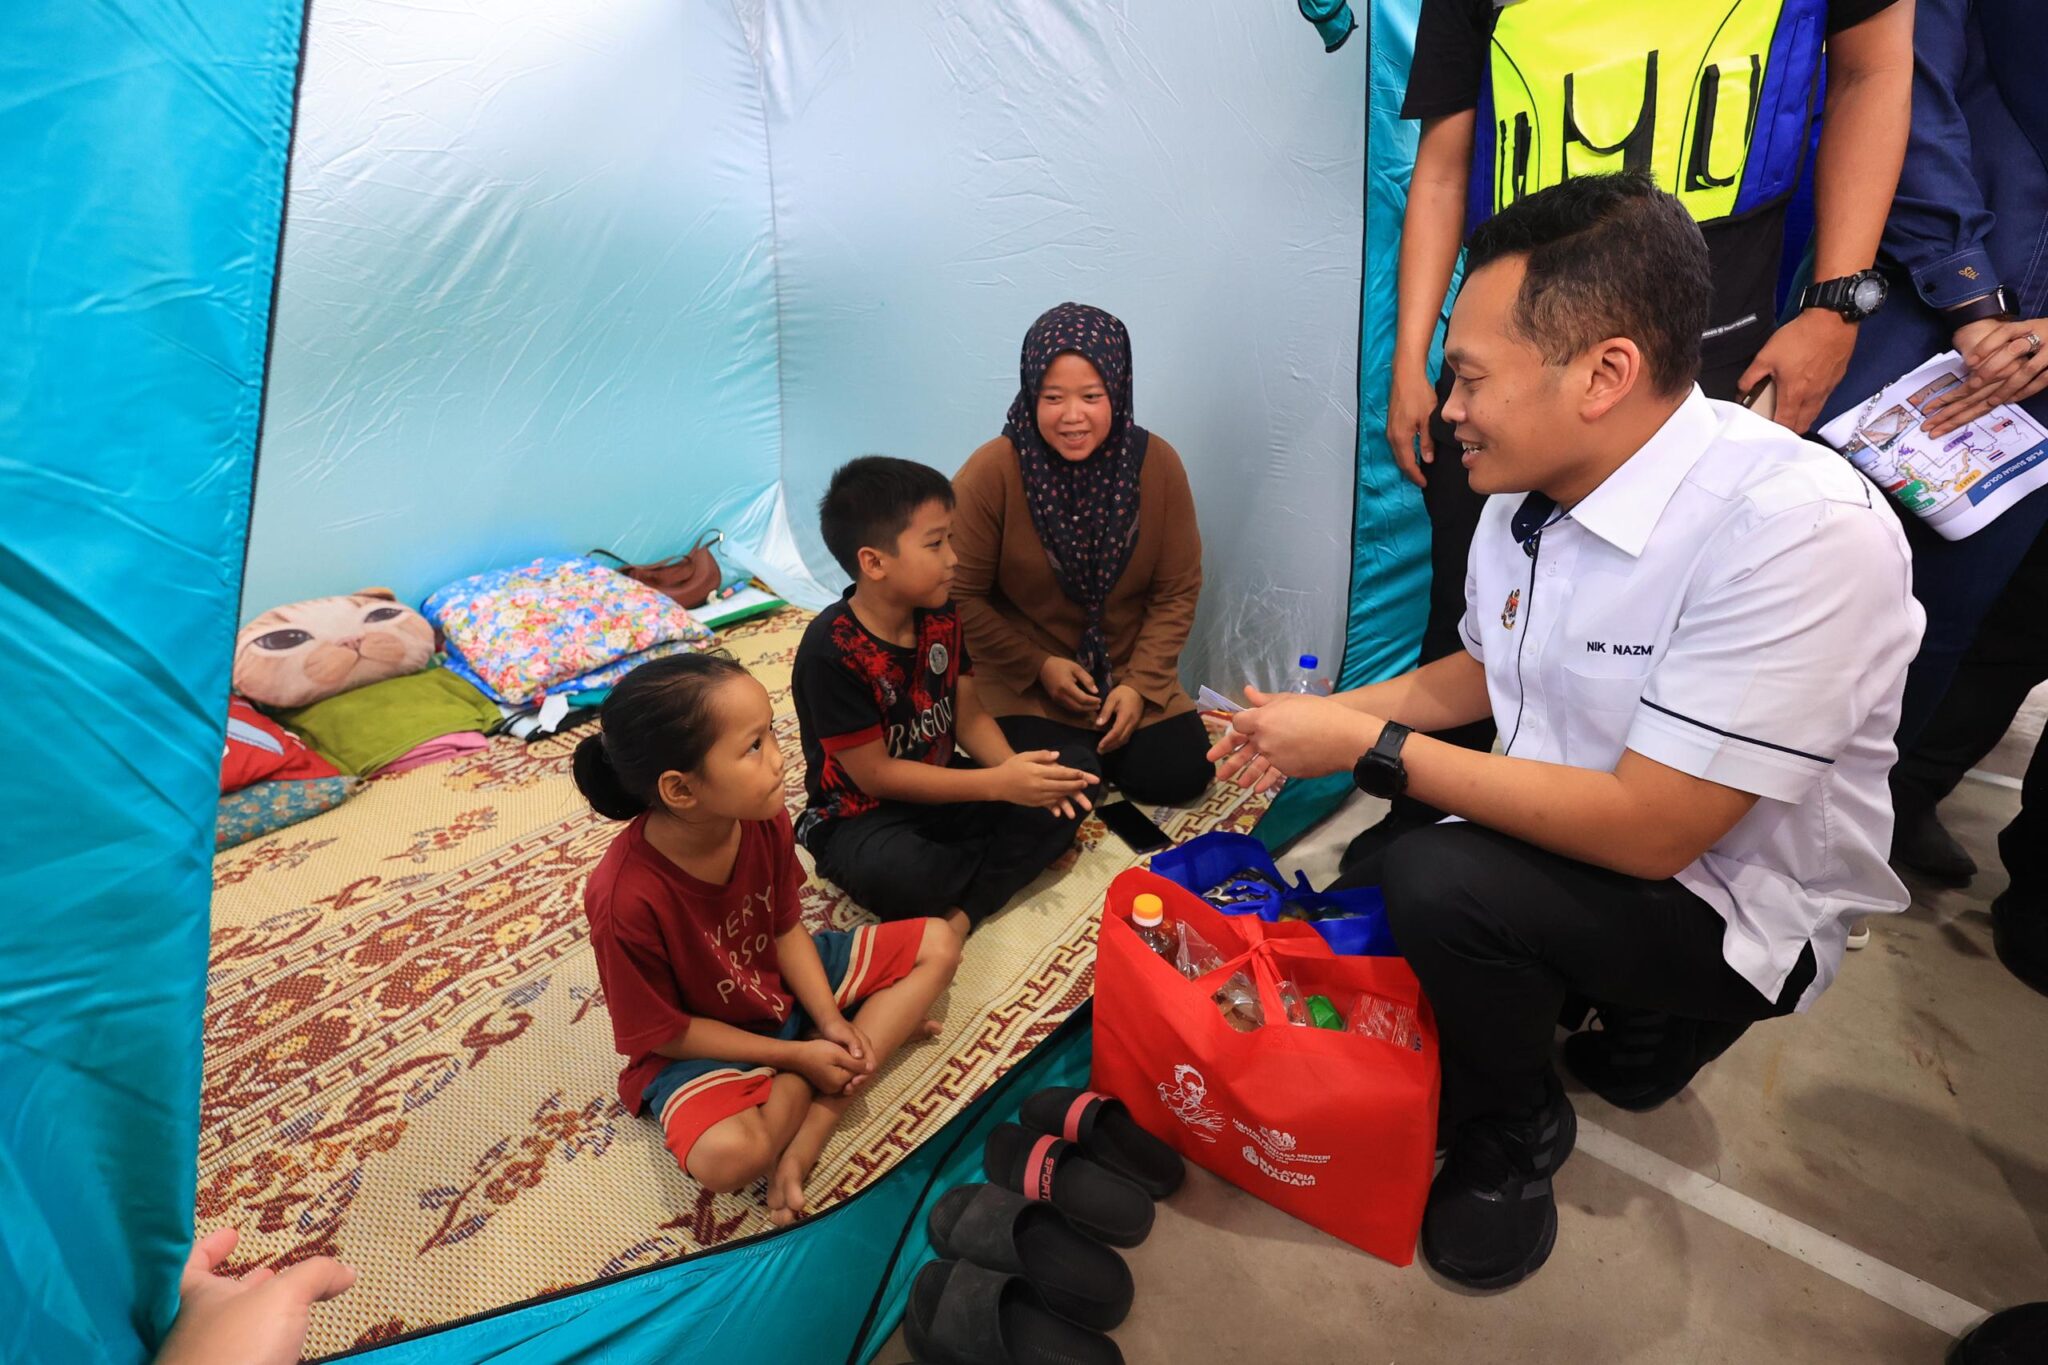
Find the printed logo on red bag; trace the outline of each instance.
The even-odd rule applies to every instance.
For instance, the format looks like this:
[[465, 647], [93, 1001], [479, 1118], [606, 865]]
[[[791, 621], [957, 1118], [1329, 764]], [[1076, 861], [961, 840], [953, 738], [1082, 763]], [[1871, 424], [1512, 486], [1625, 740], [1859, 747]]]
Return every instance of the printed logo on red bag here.
[[1297, 1149], [1297, 1138], [1291, 1133], [1262, 1126], [1254, 1127], [1233, 1119], [1232, 1126], [1252, 1140], [1240, 1149], [1244, 1160], [1269, 1178], [1285, 1184], [1304, 1187], [1317, 1184], [1317, 1176], [1311, 1172], [1285, 1169], [1289, 1165], [1325, 1165], [1331, 1160], [1330, 1156], [1301, 1153]]
[[1182, 1064], [1174, 1068], [1172, 1084], [1161, 1082], [1156, 1087], [1160, 1102], [1176, 1117], [1189, 1127], [1200, 1140], [1213, 1143], [1224, 1124], [1223, 1115], [1207, 1107], [1207, 1083], [1201, 1072], [1192, 1065]]

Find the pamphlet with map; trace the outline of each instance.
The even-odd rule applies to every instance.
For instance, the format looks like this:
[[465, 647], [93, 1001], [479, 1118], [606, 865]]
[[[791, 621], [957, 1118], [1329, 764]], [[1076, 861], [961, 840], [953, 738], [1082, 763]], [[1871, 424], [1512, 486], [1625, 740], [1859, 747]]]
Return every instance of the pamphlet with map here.
[[1818, 433], [1880, 487], [1946, 539], [1957, 540], [1972, 534], [2048, 479], [2048, 432], [2021, 408], [2004, 404], [1940, 438], [1929, 438], [1922, 429], [1925, 406], [1963, 381], [1966, 366], [1953, 350], [1932, 359], [1824, 426]]

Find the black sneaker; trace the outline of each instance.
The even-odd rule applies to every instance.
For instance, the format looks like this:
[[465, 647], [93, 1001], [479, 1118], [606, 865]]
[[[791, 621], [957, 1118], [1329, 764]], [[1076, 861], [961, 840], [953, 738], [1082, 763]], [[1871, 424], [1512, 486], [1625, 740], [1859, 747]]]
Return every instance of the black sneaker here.
[[1958, 888], [1967, 886], [1977, 873], [1978, 867], [1971, 856], [1942, 824], [1932, 807], [1897, 811], [1890, 861], [1940, 885]]
[[1580, 1082], [1613, 1106], [1636, 1113], [1653, 1110], [1682, 1092], [1705, 1064], [1718, 1056], [1744, 1031], [1744, 1026], [1693, 1020], [1650, 1010], [1600, 1006], [1597, 1015], [1600, 1027], [1573, 1034], [1564, 1041], [1563, 1054], [1568, 1071]]
[[2038, 992], [2048, 995], [2048, 912], [2037, 905], [2025, 905], [2009, 890], [1994, 898], [1990, 907], [1995, 951], [1999, 959], [2014, 976]]
[[1518, 1120], [1474, 1119], [1459, 1127], [1445, 1165], [1432, 1183], [1422, 1226], [1421, 1249], [1425, 1261], [1442, 1276], [1464, 1287], [1487, 1290], [1507, 1288], [1534, 1273], [1551, 1254], [1557, 1234], [1557, 1214], [1551, 1179], [1573, 1149], [1577, 1120], [1568, 1099], [1553, 1079], [1551, 1101], [1534, 1114]]

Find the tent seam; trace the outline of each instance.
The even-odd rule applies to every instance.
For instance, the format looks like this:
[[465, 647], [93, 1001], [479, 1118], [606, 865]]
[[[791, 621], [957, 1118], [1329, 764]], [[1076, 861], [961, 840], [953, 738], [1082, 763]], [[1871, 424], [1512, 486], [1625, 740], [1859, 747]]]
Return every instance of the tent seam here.
[[[787, 436], [784, 379], [784, 293], [782, 276], [779, 193], [764, 55], [768, 40], [769, 8], [765, 3], [761, 9], [760, 42], [749, 44], [762, 116], [762, 139], [768, 191], [770, 268], [774, 298], [774, 334], [772, 341], [776, 387], [776, 481], [786, 494]], [[746, 31], [746, 22], [738, 0], [730, 0], [735, 21]]]

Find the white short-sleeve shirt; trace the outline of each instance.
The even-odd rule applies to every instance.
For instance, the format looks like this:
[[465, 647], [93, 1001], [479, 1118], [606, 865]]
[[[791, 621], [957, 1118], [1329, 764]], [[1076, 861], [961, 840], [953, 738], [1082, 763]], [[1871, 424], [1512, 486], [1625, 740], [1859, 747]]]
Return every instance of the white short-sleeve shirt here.
[[1749, 814], [1676, 878], [1724, 916], [1726, 962], [1773, 1000], [1810, 942], [1818, 972], [1798, 1005], [1804, 1010], [1835, 975], [1848, 931], [1843, 918], [1904, 909], [1909, 895], [1886, 863], [1893, 821], [1887, 782], [1906, 669], [1918, 647], [1925, 616], [1911, 594], [1909, 549], [1893, 514], [1845, 459], [1733, 404], [1710, 401], [1695, 389], [1650, 441], [1575, 507], [1561, 513], [1539, 495], [1498, 495], [1487, 501], [1470, 550], [1462, 638], [1484, 666], [1494, 715], [1509, 756], [1612, 772], [1625, 748], [1686, 773], [1759, 796]]

